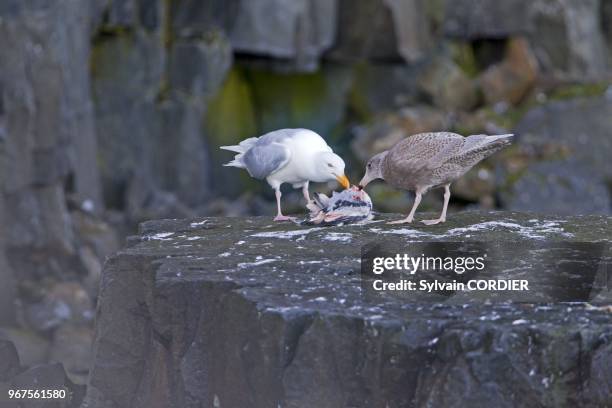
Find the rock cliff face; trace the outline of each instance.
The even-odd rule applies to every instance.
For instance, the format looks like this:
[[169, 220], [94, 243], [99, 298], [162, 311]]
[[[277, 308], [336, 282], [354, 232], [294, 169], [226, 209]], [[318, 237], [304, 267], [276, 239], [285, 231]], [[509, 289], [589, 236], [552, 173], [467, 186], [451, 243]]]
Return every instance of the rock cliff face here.
[[[308, 126], [330, 138], [349, 132], [353, 111], [366, 120], [378, 113], [410, 105], [435, 105], [439, 115], [499, 103], [518, 104], [526, 99], [538, 75], [557, 81], [601, 81], [609, 78], [611, 57], [608, 41], [610, 13], [605, 3], [597, 0], [580, 3], [541, 0], [481, 1], [368, 0], [230, 1], [109, 1], [97, 9], [90, 64], [102, 186], [106, 202], [114, 208], [127, 208], [136, 220], [157, 211], [157, 217], [189, 216], [189, 212], [169, 201], [175, 200], [191, 208], [199, 208], [216, 194], [237, 198], [245, 185], [256, 188], [236, 172], [221, 172], [217, 147], [280, 127]], [[424, 119], [421, 128], [435, 129]], [[444, 122], [444, 130], [454, 126], [449, 120]], [[419, 87], [409, 78], [419, 78]], [[498, 65], [500, 54], [508, 54]], [[480, 70], [484, 74], [471, 79]]]
[[[358, 177], [366, 157], [411, 133], [447, 129], [467, 133], [519, 132], [517, 151], [473, 171], [455, 188], [461, 203], [520, 210], [610, 214], [610, 93], [612, 9], [610, 1], [518, 0], [496, 1], [466, 0], [5, 0], [0, 2], [0, 283], [0, 337], [13, 340], [26, 366], [53, 358], [64, 362], [69, 376], [77, 382], [87, 376], [87, 347], [100, 270], [105, 257], [117, 250], [117, 240], [141, 220], [217, 214], [268, 214], [274, 205], [261, 197], [270, 191], [241, 172], [220, 167], [227, 157], [218, 153], [218, 147], [280, 127], [309, 127], [321, 133], [347, 161], [350, 176]], [[406, 196], [382, 190], [374, 200], [395, 209], [406, 207]], [[72, 355], [62, 346], [69, 338], [81, 351]], [[355, 152], [352, 158], [348, 147], [354, 140]]]
[[[84, 396], [85, 387], [73, 384], [68, 378], [61, 364], [57, 363], [38, 365], [28, 369], [22, 366], [14, 345], [10, 341], [0, 340], [0, 391], [2, 395], [2, 408], [42, 407], [75, 408], [80, 406]], [[65, 390], [66, 395], [63, 399], [45, 400], [40, 399], [36, 401], [25, 399], [20, 400], [7, 398], [9, 390], [30, 389], [35, 383], [38, 390]]]
[[592, 214], [608, 214], [612, 205], [607, 185], [612, 178], [612, 164], [608, 159], [608, 152], [612, 151], [612, 142], [609, 136], [609, 130], [612, 125], [612, 98], [589, 98], [569, 101], [557, 101], [533, 109], [517, 124], [516, 131], [520, 136], [518, 146], [523, 150], [539, 156], [539, 160], [533, 162], [515, 174], [516, 181], [502, 195], [506, 207], [518, 211], [530, 209], [534, 211], [570, 214], [577, 211]]
[[130, 239], [129, 246], [107, 262], [102, 280], [95, 341], [95, 358], [85, 401], [88, 407], [339, 407], [490, 406], [492, 400], [500, 406], [601, 406], [612, 404], [610, 382], [612, 322], [609, 311], [584, 304], [474, 303], [470, 305], [408, 301], [388, 296], [372, 299], [362, 295], [359, 275], [360, 245], [387, 239], [406, 244], [416, 241], [455, 241], [508, 242], [507, 251], [515, 241], [608, 241], [612, 231], [609, 217], [559, 217], [540, 219], [528, 214], [470, 212], [452, 216], [447, 224], [431, 228], [412, 226], [393, 228], [381, 222], [328, 229], [271, 223], [267, 218], [214, 218], [144, 222], [139, 235]]
[[62, 1], [52, 3], [32, 1], [8, 1], [0, 5], [0, 221], [3, 230], [0, 240], [0, 279], [7, 284], [0, 289], [0, 324], [7, 324], [15, 320], [15, 294], [17, 281], [34, 280], [42, 277], [61, 278], [81, 272], [86, 273], [78, 252], [79, 245], [68, 209], [68, 196], [73, 197], [76, 202], [86, 202], [89, 209], [96, 212], [102, 208], [100, 176], [96, 164], [97, 144], [90, 90], [91, 84], [87, 69], [90, 51], [91, 9], [89, 2]]

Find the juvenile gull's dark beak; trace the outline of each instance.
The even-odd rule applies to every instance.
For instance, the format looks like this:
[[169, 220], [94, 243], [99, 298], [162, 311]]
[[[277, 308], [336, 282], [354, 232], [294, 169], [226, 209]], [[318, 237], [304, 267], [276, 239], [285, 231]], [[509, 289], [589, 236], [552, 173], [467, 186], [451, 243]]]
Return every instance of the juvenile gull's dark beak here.
[[350, 182], [346, 175], [342, 174], [343, 175], [339, 176], [336, 177], [338, 182], [346, 189], [348, 189], [350, 186]]
[[367, 173], [360, 181], [358, 184], [358, 188], [361, 190], [364, 189], [371, 180], [368, 180], [367, 177]]

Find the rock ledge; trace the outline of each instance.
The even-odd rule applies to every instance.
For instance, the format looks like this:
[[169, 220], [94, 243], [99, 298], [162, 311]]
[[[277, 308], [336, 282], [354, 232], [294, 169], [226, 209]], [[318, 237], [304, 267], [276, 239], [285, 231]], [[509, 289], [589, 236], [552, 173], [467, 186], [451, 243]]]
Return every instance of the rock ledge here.
[[406, 241], [504, 241], [535, 240], [608, 242], [612, 236], [612, 219], [600, 216], [571, 217], [537, 216], [529, 214], [467, 212], [453, 215], [443, 226], [390, 226], [380, 221], [392, 217], [384, 214], [371, 224], [322, 229], [274, 223], [268, 218], [217, 218], [151, 221], [141, 225], [140, 236], [130, 238], [128, 247], [106, 262], [98, 307], [94, 362], [85, 399], [88, 407], [342, 407], [489, 406], [493, 399], [501, 406], [604, 406], [612, 403], [612, 314], [605, 308], [594, 308], [587, 304], [484, 304], [460, 305], [408, 302], [392, 299], [366, 299], [360, 292], [360, 247], [381, 238]]

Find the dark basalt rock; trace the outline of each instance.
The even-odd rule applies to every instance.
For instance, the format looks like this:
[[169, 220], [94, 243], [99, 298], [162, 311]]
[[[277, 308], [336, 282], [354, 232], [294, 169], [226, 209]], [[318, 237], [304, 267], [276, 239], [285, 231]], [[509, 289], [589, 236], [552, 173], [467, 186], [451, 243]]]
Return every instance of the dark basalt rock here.
[[233, 48], [238, 52], [242, 53], [294, 60], [296, 70], [305, 72], [314, 71], [318, 68], [318, 61], [320, 57], [333, 43], [336, 30], [337, 0], [322, 1], [312, 0], [305, 0], [290, 2], [274, 0], [264, 0], [256, 2], [241, 2], [236, 14], [236, 19], [232, 27], [230, 35]]
[[478, 0], [445, 1], [445, 18], [443, 28], [446, 34], [450, 36], [469, 39], [480, 38], [505, 38], [515, 35], [528, 33], [533, 27], [530, 18], [530, 12], [529, 1], [521, 0], [510, 0], [502, 2], [494, 2]]
[[555, 101], [535, 107], [526, 114], [513, 131], [518, 137], [516, 145], [522, 150], [541, 158], [513, 176], [514, 180], [506, 191], [502, 191], [500, 197], [504, 207], [512, 210], [564, 214], [575, 213], [608, 215], [611, 211], [612, 201], [608, 185], [612, 177], [612, 162], [608, 159], [612, 148], [612, 141], [609, 136], [609, 128], [612, 121], [612, 100], [605, 96], [561, 101]]
[[38, 365], [24, 371], [13, 378], [11, 388], [16, 389], [61, 390], [65, 390], [65, 397], [53, 399], [22, 399], [18, 406], [22, 408], [75, 408], [79, 407], [83, 399], [85, 387], [73, 384], [67, 377], [61, 363], [51, 363], [50, 364]]
[[98, 167], [91, 165], [96, 159], [96, 135], [90, 96], [91, 83], [87, 71], [90, 49], [89, 45], [91, 2], [58, 1], [51, 3], [43, 1], [2, 1], [0, 8], [0, 132], [0, 222], [3, 231], [0, 240], [0, 326], [10, 326], [16, 324], [21, 302], [18, 289], [21, 282], [43, 276], [47, 278], [73, 278], [81, 269], [76, 253], [79, 245], [72, 229], [69, 211], [66, 204], [69, 188], [73, 195], [88, 203], [95, 213], [102, 208]]
[[90, 376], [86, 401], [87, 407], [337, 407], [490, 406], [492, 400], [500, 406], [602, 406], [612, 403], [609, 391], [612, 321], [609, 311], [584, 304], [552, 304], [545, 306], [505, 303], [460, 305], [408, 302], [389, 296], [371, 300], [361, 294], [359, 269], [361, 245], [385, 237], [408, 243], [416, 240], [449, 241], [608, 241], [612, 233], [610, 218], [596, 216], [539, 219], [530, 214], [469, 212], [451, 215], [450, 221], [440, 227], [390, 226], [382, 222], [333, 228], [314, 228], [273, 222], [268, 218], [217, 218], [153, 221], [142, 224], [139, 237], [130, 238], [128, 247], [107, 262], [101, 284], [95, 344], [95, 361]]
[[[85, 393], [85, 386], [72, 383], [60, 363], [55, 363], [36, 365], [30, 368], [21, 367], [16, 348], [12, 342], [0, 339], [0, 406], [8, 408], [75, 408], [80, 406]], [[13, 398], [9, 398], [8, 390], [29, 390], [41, 392], [45, 390], [64, 390], [63, 398]]]
[[20, 363], [16, 348], [12, 342], [5, 340], [0, 340], [0, 382], [5, 382], [11, 378], [20, 371]]

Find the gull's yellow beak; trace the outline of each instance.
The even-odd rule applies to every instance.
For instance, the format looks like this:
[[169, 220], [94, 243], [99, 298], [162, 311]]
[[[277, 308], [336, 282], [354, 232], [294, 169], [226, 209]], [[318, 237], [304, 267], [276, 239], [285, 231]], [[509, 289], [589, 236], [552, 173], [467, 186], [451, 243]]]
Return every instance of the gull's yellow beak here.
[[337, 181], [346, 189], [348, 189], [350, 186], [350, 182], [346, 175], [342, 174], [341, 176], [337, 176]]

